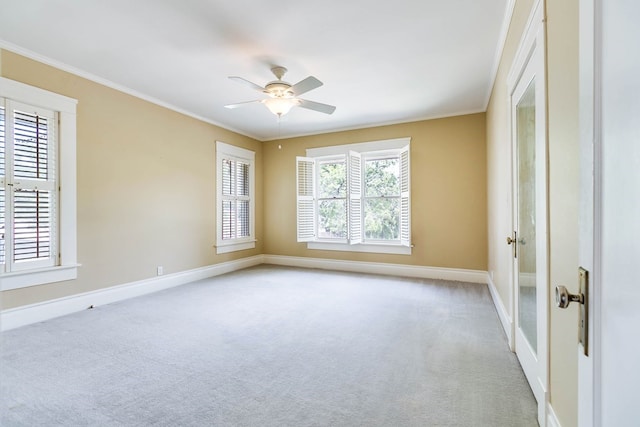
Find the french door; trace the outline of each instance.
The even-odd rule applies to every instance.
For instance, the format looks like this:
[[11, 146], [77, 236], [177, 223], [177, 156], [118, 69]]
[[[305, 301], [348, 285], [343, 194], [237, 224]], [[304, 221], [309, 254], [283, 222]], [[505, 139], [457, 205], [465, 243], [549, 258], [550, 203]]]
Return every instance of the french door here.
[[548, 275], [547, 184], [546, 95], [544, 72], [544, 34], [541, 8], [537, 7], [535, 11], [521, 48], [517, 55], [508, 78], [512, 151], [512, 213], [513, 233], [506, 241], [512, 246], [513, 264], [512, 286], [514, 298], [514, 344], [515, 350], [538, 404], [538, 421], [541, 426], [545, 426], [548, 395], [548, 332], [548, 299], [549, 279]]

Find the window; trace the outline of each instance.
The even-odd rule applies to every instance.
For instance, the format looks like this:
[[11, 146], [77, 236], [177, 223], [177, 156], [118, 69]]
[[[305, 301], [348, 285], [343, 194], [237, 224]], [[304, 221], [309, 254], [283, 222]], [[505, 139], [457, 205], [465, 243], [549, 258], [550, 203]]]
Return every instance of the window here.
[[308, 242], [309, 249], [338, 250], [406, 254], [411, 254], [410, 233], [410, 203], [409, 138], [319, 148], [307, 150], [307, 157], [297, 157], [297, 204], [298, 242]]
[[75, 177], [75, 123], [76, 101], [68, 98], [0, 77], [0, 271], [3, 275], [2, 290], [72, 279], [77, 278], [76, 248]]
[[254, 164], [255, 152], [240, 148], [217, 141], [216, 147], [217, 165], [217, 253], [225, 253], [240, 250], [255, 248], [254, 225]]
[[400, 160], [398, 155], [391, 155], [387, 154], [365, 159], [363, 216], [364, 222], [364, 236], [366, 240], [381, 241], [396, 241], [400, 239]]
[[346, 163], [344, 159], [318, 160], [318, 237], [326, 239], [345, 239], [347, 236], [347, 190]]

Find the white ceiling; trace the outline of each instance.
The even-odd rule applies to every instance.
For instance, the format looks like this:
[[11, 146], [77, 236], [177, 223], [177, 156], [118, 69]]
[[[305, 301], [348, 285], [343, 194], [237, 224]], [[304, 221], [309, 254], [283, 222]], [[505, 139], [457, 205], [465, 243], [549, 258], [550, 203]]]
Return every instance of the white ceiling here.
[[[262, 140], [403, 122], [475, 112], [485, 110], [502, 44], [505, 18], [510, 0], [403, 0], [387, 1], [355, 0], [49, 0], [0, 0], [0, 46], [22, 53], [246, 135]], [[284, 79], [293, 84], [312, 74], [325, 85], [305, 94], [302, 98], [338, 106], [333, 116], [295, 107], [281, 122], [260, 103], [230, 110], [223, 107], [227, 104], [262, 98], [260, 93], [226, 78], [236, 74], [260, 85], [275, 79], [269, 70], [272, 65], [283, 65], [289, 70]]]

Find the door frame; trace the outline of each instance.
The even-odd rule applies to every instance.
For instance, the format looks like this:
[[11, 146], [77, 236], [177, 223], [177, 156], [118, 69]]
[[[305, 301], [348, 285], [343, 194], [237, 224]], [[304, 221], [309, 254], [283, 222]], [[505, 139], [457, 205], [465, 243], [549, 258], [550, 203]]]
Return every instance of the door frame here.
[[536, 89], [536, 165], [536, 272], [537, 328], [537, 351], [535, 357], [530, 348], [518, 353], [518, 347], [530, 346], [523, 338], [519, 337], [518, 324], [519, 295], [516, 262], [512, 257], [511, 268], [511, 304], [513, 319], [511, 323], [512, 351], [516, 352], [538, 404], [538, 423], [542, 426], [546, 426], [549, 401], [549, 344], [548, 340], [549, 308], [549, 271], [548, 267], [549, 251], [548, 226], [548, 153], [546, 55], [546, 31], [543, 0], [538, 0], [532, 10], [507, 78], [509, 121], [508, 119], [511, 153], [511, 175], [512, 231], [517, 223], [517, 173], [516, 132], [514, 112], [514, 94], [521, 80], [530, 67], [534, 67], [534, 74]]
[[589, 357], [584, 356], [582, 346], [577, 346], [578, 374], [578, 426], [583, 427], [592, 427], [599, 424], [601, 419], [601, 352], [601, 331], [600, 327], [602, 294], [600, 283], [601, 267], [600, 263], [601, 239], [601, 111], [601, 61], [602, 45], [601, 0], [580, 0], [579, 9], [579, 90], [580, 176], [579, 229], [579, 264], [589, 271], [589, 288], [588, 327]]

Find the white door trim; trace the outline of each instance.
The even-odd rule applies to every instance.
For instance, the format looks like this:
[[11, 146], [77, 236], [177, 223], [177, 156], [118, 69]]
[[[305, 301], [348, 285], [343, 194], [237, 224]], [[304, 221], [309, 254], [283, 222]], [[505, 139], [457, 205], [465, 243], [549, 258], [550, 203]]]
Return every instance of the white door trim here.
[[580, 0], [579, 9], [579, 94], [580, 154], [579, 253], [579, 264], [589, 271], [590, 287], [588, 328], [589, 356], [584, 356], [582, 347], [578, 345], [578, 426], [583, 427], [600, 426], [601, 418], [601, 326], [600, 322], [601, 316], [601, 208], [602, 204], [601, 191], [601, 81], [602, 27], [601, 0]]

